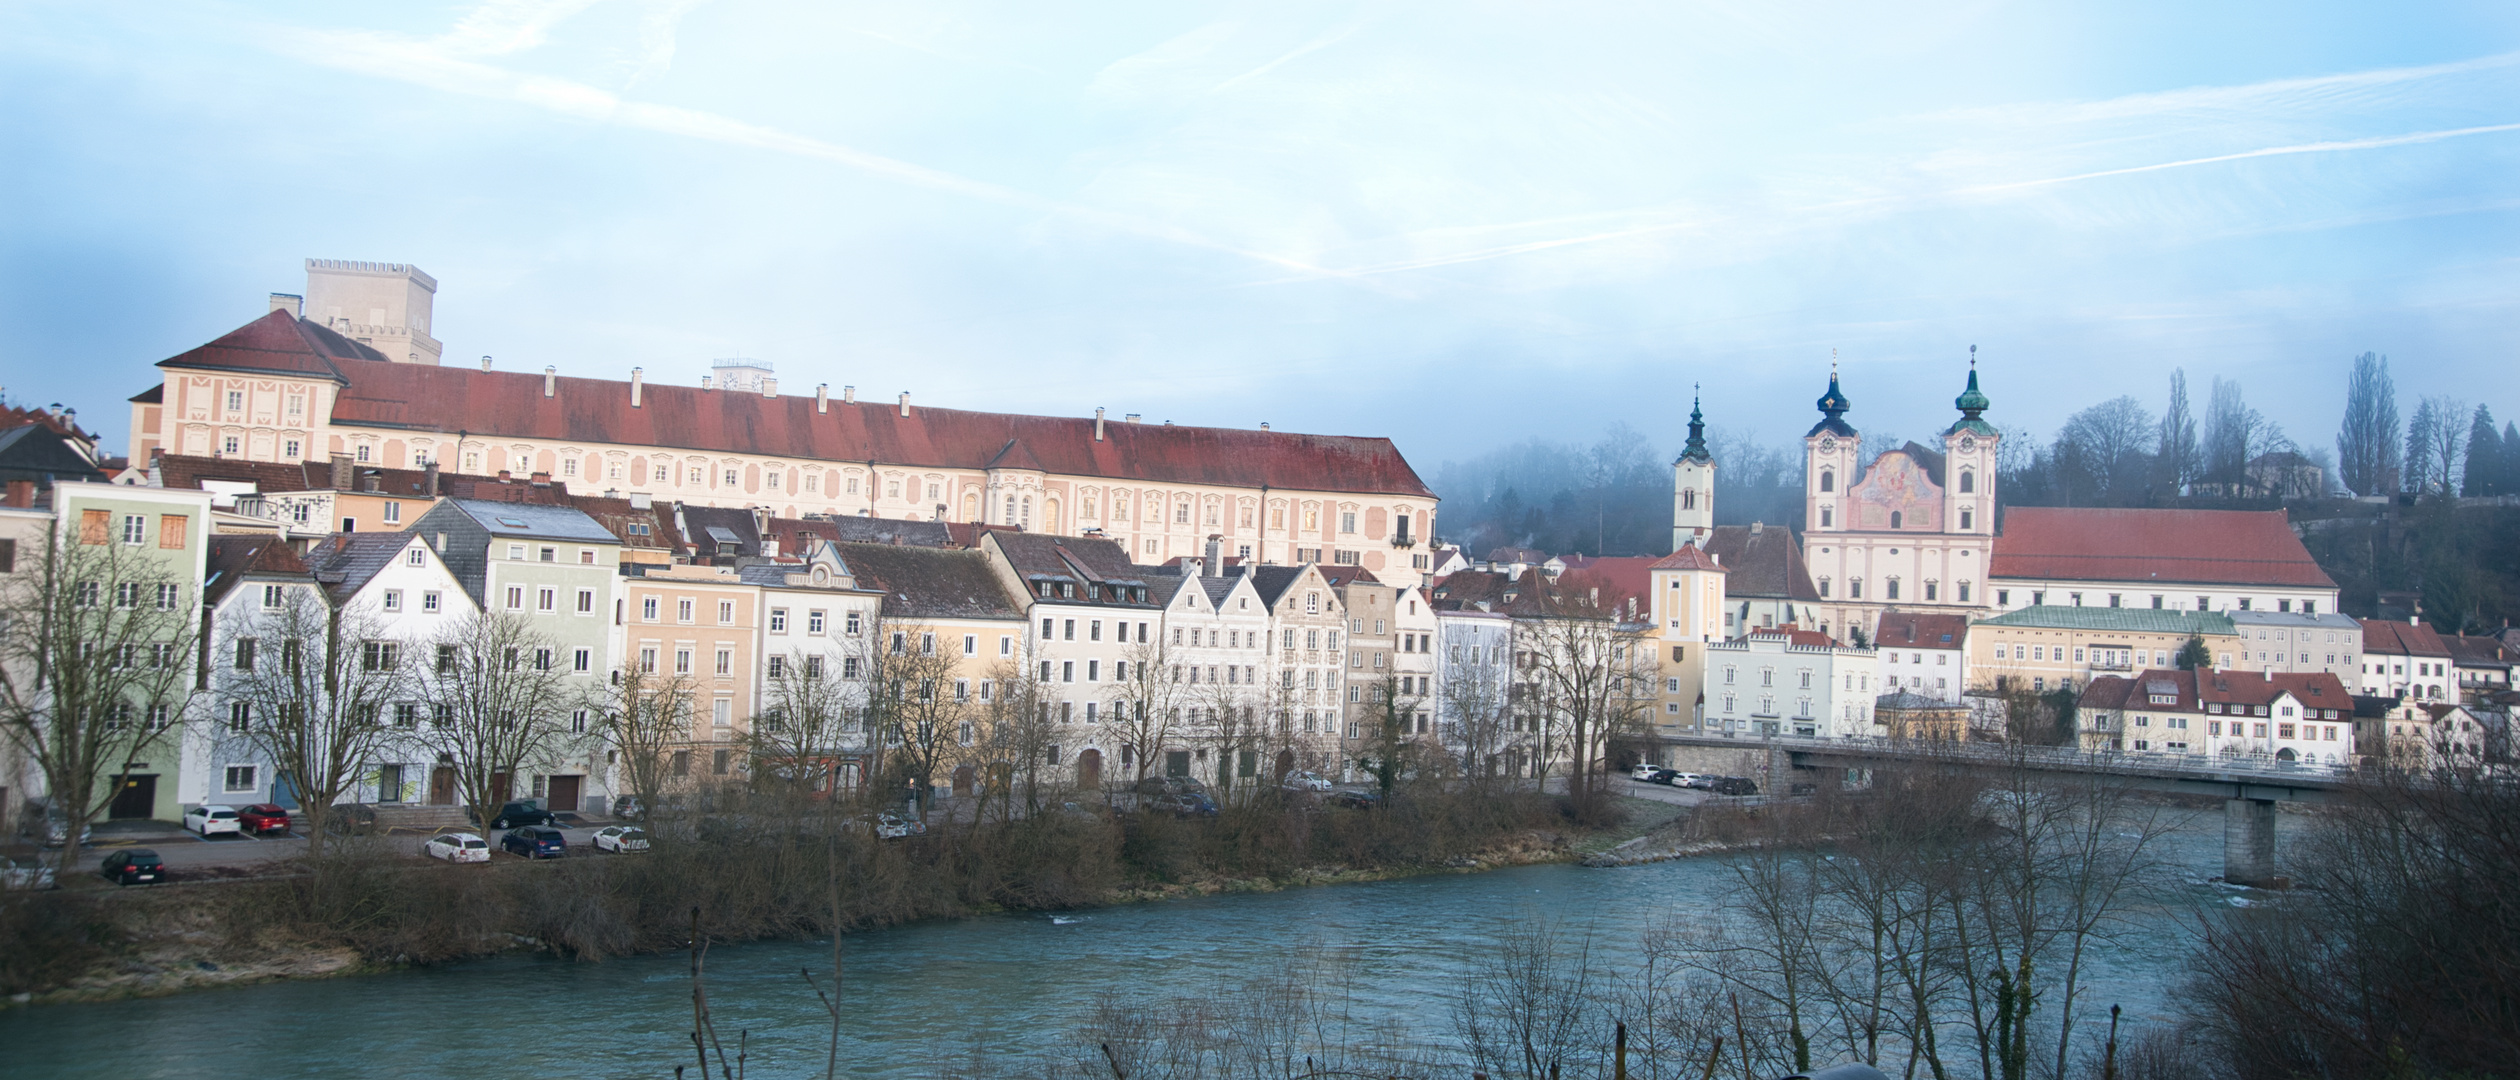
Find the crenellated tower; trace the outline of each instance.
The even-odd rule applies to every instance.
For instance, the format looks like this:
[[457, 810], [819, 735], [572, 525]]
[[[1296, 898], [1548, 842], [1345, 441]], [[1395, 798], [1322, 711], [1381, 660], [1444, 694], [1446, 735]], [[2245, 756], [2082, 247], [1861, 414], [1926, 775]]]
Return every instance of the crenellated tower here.
[[1672, 548], [1675, 552], [1685, 546], [1703, 546], [1713, 527], [1712, 508], [1716, 465], [1704, 441], [1704, 423], [1699, 401], [1694, 395], [1689, 425], [1689, 437], [1683, 451], [1674, 463], [1674, 500]]

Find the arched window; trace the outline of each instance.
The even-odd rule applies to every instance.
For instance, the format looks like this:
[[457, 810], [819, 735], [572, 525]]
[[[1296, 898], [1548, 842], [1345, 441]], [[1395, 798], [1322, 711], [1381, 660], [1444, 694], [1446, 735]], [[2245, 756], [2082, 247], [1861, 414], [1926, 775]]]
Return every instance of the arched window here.
[[1964, 470], [1960, 473], [1959, 482], [1959, 493], [1974, 493], [1974, 470]]
[[1899, 527], [1899, 512], [1895, 510], [1890, 511], [1890, 527], [1894, 529]]
[[1830, 492], [1834, 490], [1834, 474], [1832, 470], [1823, 470], [1820, 475], [1819, 490], [1823, 492]]
[[1824, 528], [1831, 527], [1833, 523], [1833, 513], [1831, 508], [1825, 507], [1821, 509], [1821, 518], [1820, 525]]
[[1017, 501], [1015, 496], [1011, 494], [1005, 497], [1005, 511], [1001, 524], [1013, 524], [1016, 520]]
[[1831, 581], [1828, 577], [1824, 576], [1817, 580], [1818, 595], [1822, 598], [1828, 598], [1831, 594]]
[[1888, 600], [1896, 600], [1900, 598], [1900, 580], [1894, 577], [1886, 579], [1884, 598]]
[[1848, 595], [1850, 599], [1862, 599], [1862, 583], [1860, 578], [1850, 578], [1848, 584]]
[[1695, 489], [1687, 489], [1681, 493], [1681, 507], [1685, 510], [1695, 510]]

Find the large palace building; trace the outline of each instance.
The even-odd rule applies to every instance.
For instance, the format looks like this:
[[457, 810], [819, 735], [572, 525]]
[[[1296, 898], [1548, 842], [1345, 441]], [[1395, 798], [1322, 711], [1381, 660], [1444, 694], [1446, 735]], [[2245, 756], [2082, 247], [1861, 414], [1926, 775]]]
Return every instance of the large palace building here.
[[979, 412], [857, 400], [853, 388], [782, 394], [766, 363], [722, 360], [697, 388], [648, 382], [636, 367], [621, 381], [437, 363], [441, 345], [426, 332], [436, 281], [408, 265], [308, 260], [308, 296], [274, 294], [269, 313], [207, 344], [160, 362], [162, 383], [132, 398], [133, 460], [146, 463], [161, 453], [292, 463], [341, 456], [382, 466], [546, 476], [574, 488], [716, 506], [765, 507], [786, 518], [814, 514], [1014, 525], [1045, 533], [1109, 536], [1144, 564], [1199, 553], [1211, 534], [1241, 556], [1266, 562], [1354, 564], [1376, 571], [1426, 570], [1437, 499], [1388, 439], [1162, 424]]

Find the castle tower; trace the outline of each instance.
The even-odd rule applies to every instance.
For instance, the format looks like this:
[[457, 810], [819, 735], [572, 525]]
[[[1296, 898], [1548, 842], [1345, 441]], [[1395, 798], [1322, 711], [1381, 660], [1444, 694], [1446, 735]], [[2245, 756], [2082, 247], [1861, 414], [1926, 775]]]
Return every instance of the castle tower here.
[[[1954, 403], [1963, 416], [1941, 435], [1946, 459], [1943, 520], [1949, 533], [1990, 535], [1994, 532], [1996, 499], [1996, 453], [2002, 432], [1981, 417], [1991, 403], [1979, 388], [1976, 367], [1976, 346], [1972, 346], [1967, 387]], [[1979, 602], [1972, 596], [1964, 595], [1953, 598], [1961, 603]]]
[[430, 334], [436, 280], [413, 265], [310, 258], [306, 260], [307, 283], [301, 313], [304, 318], [374, 348], [392, 362], [438, 365], [444, 346]]
[[1861, 435], [1843, 419], [1851, 404], [1841, 390], [1834, 350], [1828, 388], [1816, 403], [1824, 417], [1805, 436], [1807, 450], [1805, 535], [1847, 530], [1849, 524], [1844, 495], [1859, 478]]
[[1699, 403], [1694, 396], [1689, 425], [1689, 438], [1683, 451], [1674, 463], [1674, 500], [1672, 548], [1675, 552], [1685, 546], [1702, 546], [1713, 527], [1712, 508], [1716, 465], [1704, 441], [1704, 424]]

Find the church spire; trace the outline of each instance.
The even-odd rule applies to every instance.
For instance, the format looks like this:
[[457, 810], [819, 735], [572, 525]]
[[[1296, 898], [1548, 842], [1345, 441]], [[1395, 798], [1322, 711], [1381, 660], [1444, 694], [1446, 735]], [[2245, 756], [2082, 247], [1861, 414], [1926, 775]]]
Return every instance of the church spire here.
[[1836, 350], [1833, 348], [1828, 388], [1817, 402], [1817, 407], [1823, 414], [1823, 419], [1807, 434], [1806, 438], [1829, 434], [1852, 438], [1857, 433], [1842, 418], [1852, 405], [1840, 388]]
[[1954, 405], [1963, 415], [1945, 434], [1954, 435], [1965, 432], [1986, 435], [1998, 434], [1994, 426], [1982, 418], [1982, 413], [1991, 407], [1991, 401], [1979, 388], [1977, 373], [1977, 346], [1971, 345], [1970, 368], [1966, 388], [1955, 400]]
[[1703, 462], [1711, 461], [1711, 454], [1704, 441], [1704, 424], [1697, 388], [1693, 385], [1693, 405], [1688, 426], [1690, 434], [1679, 460]]

